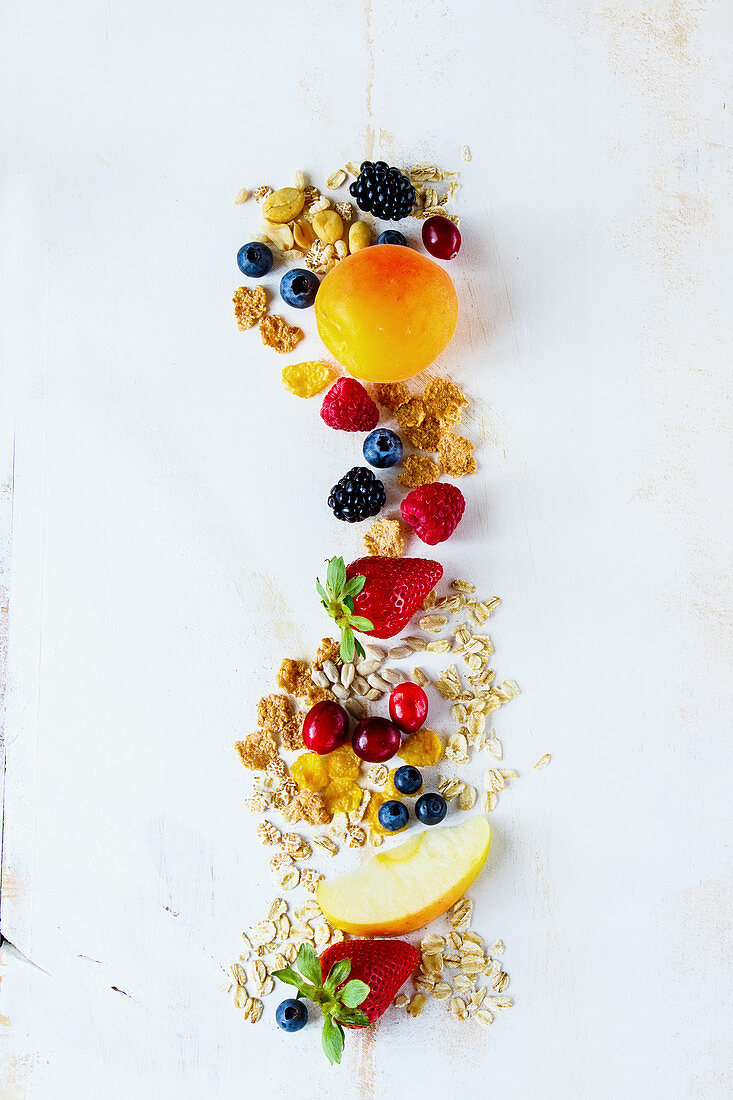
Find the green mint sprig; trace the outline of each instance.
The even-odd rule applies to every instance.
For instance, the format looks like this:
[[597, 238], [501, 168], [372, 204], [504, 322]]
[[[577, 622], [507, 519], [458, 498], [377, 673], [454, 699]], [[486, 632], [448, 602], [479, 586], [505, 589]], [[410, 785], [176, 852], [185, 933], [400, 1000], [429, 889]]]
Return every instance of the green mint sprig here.
[[370, 1026], [369, 1017], [358, 1008], [368, 997], [370, 989], [367, 984], [357, 979], [347, 980], [351, 970], [351, 961], [343, 958], [334, 963], [324, 981], [322, 981], [320, 963], [311, 944], [303, 944], [299, 949], [295, 964], [300, 973], [289, 966], [272, 972], [272, 976], [296, 988], [299, 995], [318, 1005], [323, 1015], [322, 1047], [330, 1063], [339, 1065], [344, 1047], [344, 1025]]
[[374, 623], [366, 617], [354, 614], [355, 599], [362, 591], [366, 583], [366, 577], [362, 575], [355, 576], [347, 581], [346, 566], [343, 558], [338, 556], [328, 560], [325, 590], [318, 578], [316, 582], [316, 587], [323, 606], [327, 612], [335, 621], [341, 632], [340, 656], [345, 663], [351, 661], [356, 653], [363, 657], [365, 656], [364, 648], [355, 637], [354, 631], [368, 632], [374, 629]]

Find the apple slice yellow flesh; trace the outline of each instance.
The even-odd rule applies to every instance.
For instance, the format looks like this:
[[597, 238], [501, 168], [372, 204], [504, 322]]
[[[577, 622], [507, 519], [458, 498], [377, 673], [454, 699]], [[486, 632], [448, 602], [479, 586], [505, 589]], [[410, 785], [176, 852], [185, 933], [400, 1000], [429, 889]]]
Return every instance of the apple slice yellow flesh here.
[[319, 904], [325, 916], [332, 925], [348, 933], [361, 936], [398, 935], [421, 928], [445, 912], [476, 879], [486, 861], [490, 844], [490, 827], [485, 816], [478, 815], [457, 826], [428, 828], [395, 848], [371, 857], [355, 870], [319, 884], [317, 894]]

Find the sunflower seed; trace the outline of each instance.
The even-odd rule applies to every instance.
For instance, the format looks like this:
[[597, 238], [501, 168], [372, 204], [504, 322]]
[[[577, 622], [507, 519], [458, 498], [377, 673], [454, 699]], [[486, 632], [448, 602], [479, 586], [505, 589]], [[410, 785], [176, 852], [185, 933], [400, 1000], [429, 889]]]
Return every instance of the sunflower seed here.
[[411, 656], [412, 650], [409, 645], [402, 645], [396, 646], [388, 650], [388, 658], [395, 660], [400, 660], [408, 658]]
[[322, 670], [330, 682], [334, 683], [338, 682], [340, 678], [340, 674], [338, 669], [334, 662], [330, 660], [325, 660], [322, 666]]

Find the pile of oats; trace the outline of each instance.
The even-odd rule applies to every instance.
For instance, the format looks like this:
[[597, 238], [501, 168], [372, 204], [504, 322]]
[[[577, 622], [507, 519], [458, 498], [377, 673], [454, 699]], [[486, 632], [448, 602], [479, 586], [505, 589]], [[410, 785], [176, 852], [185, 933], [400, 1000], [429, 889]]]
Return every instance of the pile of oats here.
[[497, 940], [491, 947], [486, 948], [483, 938], [471, 929], [472, 903], [468, 897], [463, 897], [448, 911], [451, 929], [444, 935], [431, 933], [424, 935], [420, 943], [421, 962], [419, 970], [413, 980], [415, 992], [411, 998], [401, 993], [393, 1003], [398, 1007], [404, 1007], [410, 1016], [416, 1017], [421, 1014], [429, 998], [439, 1001], [446, 1001], [449, 1014], [460, 1022], [472, 1018], [486, 1027], [493, 1022], [495, 1014], [512, 1006], [511, 999], [503, 995], [509, 984], [509, 977], [501, 962], [505, 947], [502, 940]]

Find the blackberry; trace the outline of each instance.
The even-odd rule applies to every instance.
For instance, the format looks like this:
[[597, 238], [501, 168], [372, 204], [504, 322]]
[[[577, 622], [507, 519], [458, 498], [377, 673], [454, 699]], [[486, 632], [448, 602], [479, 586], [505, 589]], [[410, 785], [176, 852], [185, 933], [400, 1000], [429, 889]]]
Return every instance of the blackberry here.
[[377, 515], [386, 501], [386, 495], [383, 483], [377, 479], [373, 472], [364, 467], [354, 467], [334, 485], [328, 498], [328, 504], [338, 519], [352, 523]]
[[359, 208], [364, 211], [369, 212], [379, 219], [398, 221], [408, 216], [416, 202], [416, 192], [409, 180], [397, 167], [390, 167], [383, 161], [371, 162], [367, 160], [361, 164], [359, 176], [349, 189]]

